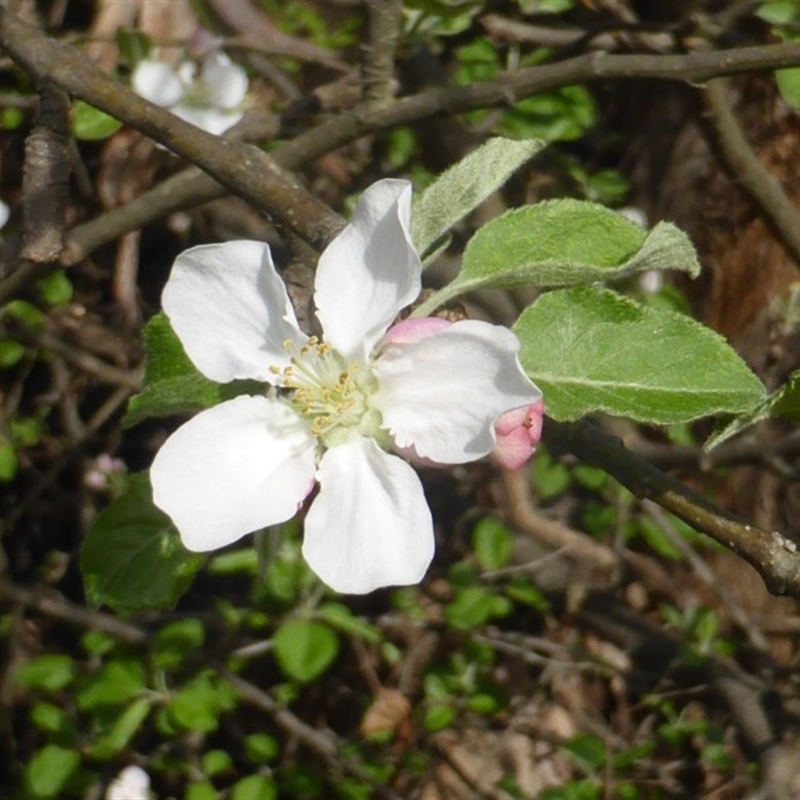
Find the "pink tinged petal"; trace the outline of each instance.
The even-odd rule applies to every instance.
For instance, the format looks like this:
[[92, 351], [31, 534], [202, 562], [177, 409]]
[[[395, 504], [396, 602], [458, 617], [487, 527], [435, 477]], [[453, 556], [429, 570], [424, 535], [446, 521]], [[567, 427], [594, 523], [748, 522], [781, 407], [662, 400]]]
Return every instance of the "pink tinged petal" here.
[[232, 62], [228, 56], [221, 52], [212, 52], [204, 59], [202, 69], [201, 78], [210, 91], [209, 103], [223, 110], [237, 109], [243, 104], [248, 88], [248, 78], [243, 68], [237, 64]]
[[525, 375], [518, 360], [519, 343], [515, 335], [506, 328], [479, 321], [460, 321], [410, 345], [387, 348], [374, 365], [379, 387], [372, 402], [382, 415], [384, 424], [399, 449], [413, 446], [419, 456], [443, 464], [465, 463], [488, 455], [495, 446], [494, 422], [507, 410], [532, 404], [541, 398], [541, 392]]
[[292, 518], [306, 494], [315, 469], [315, 442], [306, 425], [289, 407], [280, 402], [262, 397], [240, 396], [199, 413], [171, 435], [157, 453], [150, 471], [154, 502], [172, 518], [186, 547], [194, 551], [208, 551], [223, 547], [254, 531]]
[[405, 181], [389, 179], [379, 181], [367, 189], [359, 200], [351, 221], [323, 252], [319, 262], [315, 286], [315, 302], [326, 340], [345, 357], [364, 360], [400, 311], [416, 299], [421, 288], [421, 263], [410, 239], [411, 185]]
[[540, 400], [532, 405], [511, 410], [502, 415], [495, 423], [496, 445], [491, 455], [492, 459], [506, 469], [517, 469], [524, 465], [532, 456], [541, 437], [544, 409], [544, 403]]
[[204, 375], [218, 382], [246, 378], [275, 383], [275, 376], [269, 366], [283, 367], [289, 364], [289, 355], [283, 343], [289, 341], [299, 347], [308, 339], [298, 328], [294, 312], [283, 282], [275, 270], [268, 245], [261, 242], [243, 240], [195, 247], [181, 253], [176, 260], [162, 296], [163, 307], [189, 358]]
[[328, 586], [341, 593], [363, 594], [385, 586], [416, 584], [423, 578], [434, 552], [434, 540], [431, 516], [419, 479], [413, 469], [399, 458], [383, 451], [370, 439], [355, 437], [346, 443], [328, 450], [322, 458], [317, 475], [321, 488], [306, 517], [303, 553], [310, 567]]
[[431, 317], [415, 318], [411, 317], [401, 321], [389, 328], [378, 347], [382, 348], [392, 345], [411, 344], [435, 333], [452, 324], [449, 320], [437, 317]]
[[168, 65], [158, 61], [142, 60], [135, 68], [131, 77], [131, 84], [134, 91], [143, 98], [159, 106], [167, 108], [176, 104], [180, 100], [183, 93], [183, 87], [180, 79], [173, 69]]

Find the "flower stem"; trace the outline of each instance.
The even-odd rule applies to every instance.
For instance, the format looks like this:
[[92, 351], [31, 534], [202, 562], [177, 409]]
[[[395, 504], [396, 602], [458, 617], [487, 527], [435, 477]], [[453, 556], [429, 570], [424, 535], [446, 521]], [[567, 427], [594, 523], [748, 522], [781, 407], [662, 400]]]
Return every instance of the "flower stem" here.
[[410, 317], [425, 317], [430, 316], [437, 309], [453, 299], [469, 290], [471, 287], [457, 281], [454, 281], [434, 293], [413, 310]]

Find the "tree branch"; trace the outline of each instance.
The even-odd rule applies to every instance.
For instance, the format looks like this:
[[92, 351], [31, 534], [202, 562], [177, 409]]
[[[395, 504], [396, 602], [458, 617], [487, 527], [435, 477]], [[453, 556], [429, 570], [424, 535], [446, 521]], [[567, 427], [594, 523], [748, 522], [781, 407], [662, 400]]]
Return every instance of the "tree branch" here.
[[766, 531], [740, 522], [732, 516], [678, 481], [627, 450], [619, 439], [604, 432], [587, 422], [561, 423], [545, 419], [544, 438], [548, 445], [561, 450], [568, 450], [582, 460], [601, 468], [640, 498], [650, 499], [700, 532], [705, 534], [743, 558], [757, 570], [772, 594], [800, 597], [800, 555], [795, 544], [776, 531]]
[[[772, 69], [800, 64], [800, 42], [680, 55], [655, 55], [592, 53], [558, 62], [505, 73], [491, 80], [464, 87], [438, 87], [398, 100], [387, 106], [360, 107], [338, 115], [271, 152], [271, 159], [255, 148], [247, 148], [247, 153], [257, 152], [260, 165], [267, 161], [266, 177], [259, 168], [251, 176], [262, 175], [263, 184], [257, 187], [258, 205], [279, 219], [291, 203], [292, 191], [287, 198], [283, 190], [287, 177], [278, 167], [291, 170], [364, 135], [440, 115], [515, 103], [529, 96], [568, 85], [606, 79], [647, 78], [693, 82], [746, 71]], [[33, 69], [53, 69], [63, 61], [75, 71], [66, 89], [172, 147], [204, 169], [206, 162], [218, 160], [221, 147], [236, 148], [179, 121], [174, 116], [147, 103], [100, 72], [102, 93], [83, 87], [87, 69], [95, 80], [99, 71], [88, 59], [65, 45], [51, 43], [58, 48], [56, 55], [36, 60]], [[116, 209], [76, 228], [68, 238], [62, 266], [72, 266], [97, 247], [166, 214], [221, 197], [226, 193], [224, 182], [193, 168], [175, 176], [121, 209]], [[0, 7], [0, 42], [5, 41], [21, 27], [29, 38], [15, 44], [20, 62], [32, 59], [31, 49], [46, 48], [51, 42], [43, 34], [11, 17], [8, 12]], [[193, 159], [180, 143], [185, 135], [202, 138], [201, 158]], [[145, 106], [166, 128], [177, 127], [170, 138], [150, 121], [140, 122], [137, 109]], [[0, 303], [14, 295], [20, 287], [0, 283]], [[326, 242], [326, 234], [303, 236], [318, 248]], [[342, 222], [329, 216], [330, 233], [336, 231]], [[236, 160], [230, 150], [222, 150], [223, 161]], [[108, 95], [117, 102], [104, 102]], [[308, 222], [304, 211], [298, 216]]]
[[791, 257], [796, 268], [800, 269], [800, 216], [793, 202], [785, 192], [777, 178], [762, 165], [757, 155], [749, 144], [731, 109], [725, 79], [715, 79], [707, 83], [702, 94], [707, 112], [706, 119], [709, 124], [711, 140], [718, 146], [711, 148], [720, 160], [724, 168], [755, 203]]

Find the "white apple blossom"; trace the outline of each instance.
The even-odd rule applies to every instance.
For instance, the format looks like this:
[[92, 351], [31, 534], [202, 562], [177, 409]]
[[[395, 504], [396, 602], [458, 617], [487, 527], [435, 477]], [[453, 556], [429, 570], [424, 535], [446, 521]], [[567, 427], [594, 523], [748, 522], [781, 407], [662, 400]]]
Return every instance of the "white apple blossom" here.
[[248, 89], [248, 79], [246, 73], [239, 65], [232, 62], [223, 52], [214, 50], [205, 56], [199, 71], [195, 62], [187, 60], [181, 63], [175, 68], [163, 62], [154, 60], [141, 60], [131, 75], [132, 87], [137, 94], [155, 104], [168, 109], [177, 116], [212, 134], [220, 135], [239, 121], [244, 113], [244, 102]]
[[382, 180], [371, 186], [360, 198], [351, 222], [328, 246], [319, 260], [314, 299], [324, 338], [309, 337], [299, 329], [287, 292], [264, 242], [240, 241], [195, 247], [178, 255], [163, 294], [163, 307], [191, 360], [203, 375], [218, 382], [249, 378], [269, 384], [263, 396], [239, 396], [198, 414], [172, 434], [158, 452], [150, 470], [155, 503], [171, 516], [187, 549], [203, 552], [225, 546], [246, 534], [292, 518], [317, 483], [319, 487], [305, 518], [303, 553], [310, 567], [327, 585], [340, 592], [364, 593], [383, 586], [412, 584], [422, 579], [434, 552], [433, 524], [418, 475], [399, 453], [421, 463], [460, 464], [491, 454], [496, 442], [494, 424], [505, 412], [535, 403], [542, 395], [523, 372], [517, 357], [519, 343], [510, 329], [471, 319], [441, 326], [430, 320], [407, 320], [390, 329], [398, 313], [417, 298], [421, 285], [421, 262], [410, 240], [411, 187], [406, 181]]

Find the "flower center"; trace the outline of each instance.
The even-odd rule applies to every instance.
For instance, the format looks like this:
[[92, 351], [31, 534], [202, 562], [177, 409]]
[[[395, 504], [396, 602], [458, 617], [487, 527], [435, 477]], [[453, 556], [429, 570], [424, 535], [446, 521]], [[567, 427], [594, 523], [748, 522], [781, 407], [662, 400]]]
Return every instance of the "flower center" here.
[[189, 84], [184, 86], [181, 100], [184, 105], [200, 109], [211, 107], [214, 94], [213, 90], [203, 79], [198, 79]]
[[[285, 399], [296, 412], [311, 422], [311, 433], [327, 447], [342, 443], [354, 428], [365, 435], [377, 437], [381, 422], [380, 414], [369, 405], [369, 397], [377, 390], [377, 382], [369, 367], [354, 362], [348, 363], [326, 343], [322, 342], [316, 337], [311, 337], [291, 358], [290, 366], [270, 368], [273, 373], [281, 376], [280, 388], [286, 391]], [[288, 340], [284, 345], [288, 352], [295, 350], [295, 344]]]

